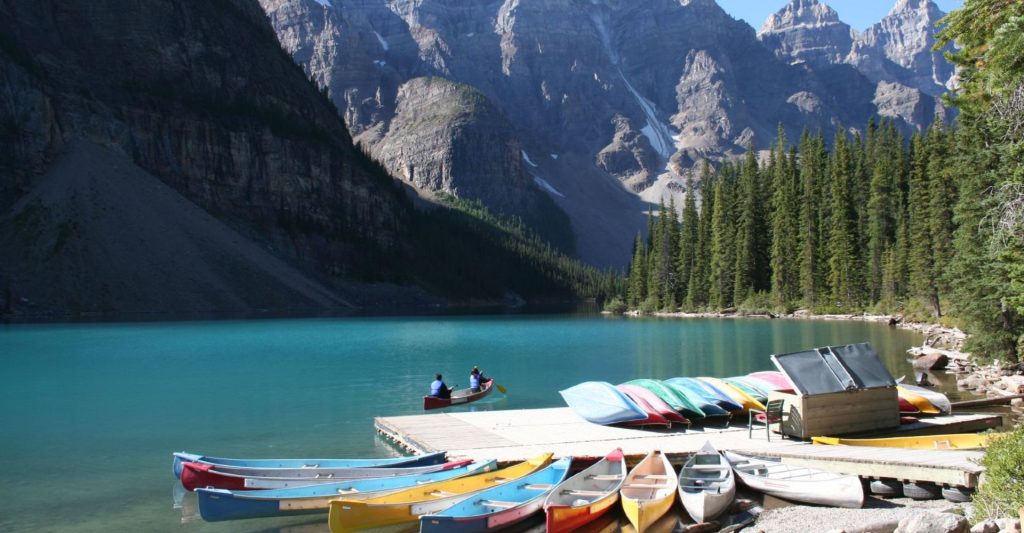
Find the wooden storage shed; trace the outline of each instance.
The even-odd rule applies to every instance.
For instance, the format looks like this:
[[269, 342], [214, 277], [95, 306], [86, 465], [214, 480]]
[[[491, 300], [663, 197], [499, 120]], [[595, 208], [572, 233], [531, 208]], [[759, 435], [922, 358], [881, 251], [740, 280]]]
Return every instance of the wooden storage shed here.
[[770, 356], [776, 367], [791, 380], [795, 388], [795, 394], [775, 392], [768, 399], [785, 399], [782, 433], [803, 439], [815, 436], [829, 436], [886, 429], [899, 426], [899, 405], [895, 381], [869, 343], [842, 346], [817, 348], [811, 350]]

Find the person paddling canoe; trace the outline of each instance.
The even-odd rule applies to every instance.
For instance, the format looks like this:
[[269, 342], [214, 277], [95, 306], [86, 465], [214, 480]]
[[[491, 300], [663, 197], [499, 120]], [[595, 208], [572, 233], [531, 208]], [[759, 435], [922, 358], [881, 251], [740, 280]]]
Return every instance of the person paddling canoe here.
[[488, 381], [488, 379], [484, 377], [484, 375], [477, 366], [474, 366], [470, 374], [469, 379], [471, 392], [477, 393], [481, 391], [482, 384]]
[[442, 374], [438, 373], [435, 377], [435, 381], [431, 385], [431, 396], [444, 399], [452, 398], [451, 397], [452, 388], [449, 387], [444, 383]]

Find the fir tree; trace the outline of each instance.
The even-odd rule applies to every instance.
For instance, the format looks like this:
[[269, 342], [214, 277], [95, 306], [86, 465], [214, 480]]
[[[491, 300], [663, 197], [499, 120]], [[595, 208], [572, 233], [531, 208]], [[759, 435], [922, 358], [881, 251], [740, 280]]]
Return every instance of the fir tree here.
[[735, 233], [732, 221], [732, 201], [728, 174], [715, 181], [709, 250], [710, 255], [708, 285], [709, 286], [708, 303], [712, 308], [721, 309], [733, 306], [733, 291], [735, 259]]

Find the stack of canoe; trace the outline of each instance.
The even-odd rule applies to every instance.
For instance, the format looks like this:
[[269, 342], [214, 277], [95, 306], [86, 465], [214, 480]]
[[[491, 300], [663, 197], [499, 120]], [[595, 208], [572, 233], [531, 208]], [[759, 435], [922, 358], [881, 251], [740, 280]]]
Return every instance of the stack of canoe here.
[[743, 376], [722, 379], [709, 377], [678, 377], [664, 380], [638, 379], [617, 385], [599, 381], [583, 382], [560, 392], [567, 404], [586, 420], [603, 425], [617, 424], [636, 426], [668, 426], [726, 419], [734, 415], [741, 415], [752, 409], [763, 410], [769, 393], [777, 391], [793, 391], [793, 386], [785, 376], [778, 372], [763, 371]]
[[667, 514], [678, 495], [685, 509], [698, 522], [710, 521], [727, 510], [733, 500], [738, 479], [756, 490], [795, 501], [858, 508], [863, 500], [863, 490], [857, 476], [842, 476], [784, 464], [774, 460], [729, 453], [721, 454], [708, 443], [689, 459], [678, 474], [664, 454], [655, 449], [630, 471], [620, 448], [569, 478], [571, 456], [554, 461], [550, 452], [499, 470], [493, 460], [480, 462], [459, 461], [445, 462], [443, 453], [407, 458], [344, 460], [252, 460], [216, 458], [183, 453], [175, 454], [174, 471], [184, 476], [197, 465], [242, 470], [249, 468], [265, 473], [274, 468], [285, 470], [327, 468], [371, 471], [418, 469], [410, 473], [375, 477], [355, 476], [348, 479], [276, 489], [236, 490], [212, 486], [196, 488], [201, 518], [212, 521], [328, 512], [329, 529], [336, 533], [386, 527], [419, 527], [420, 531], [494, 531], [524, 521], [538, 512], [545, 513], [547, 531], [556, 533], [578, 530], [619, 505], [636, 530], [643, 531]]

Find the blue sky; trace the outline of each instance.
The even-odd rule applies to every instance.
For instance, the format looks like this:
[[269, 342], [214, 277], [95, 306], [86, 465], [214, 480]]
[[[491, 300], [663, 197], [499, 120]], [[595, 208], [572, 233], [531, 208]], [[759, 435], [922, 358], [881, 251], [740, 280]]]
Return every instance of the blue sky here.
[[[839, 18], [860, 32], [883, 18], [895, 4], [895, 0], [826, 0], [825, 2], [839, 13]], [[718, 0], [719, 4], [734, 17], [745, 20], [752, 25], [755, 29], [759, 29], [767, 17], [787, 4], [789, 0]], [[963, 4], [962, 0], [935, 0], [939, 7], [946, 12], [959, 7]]]

